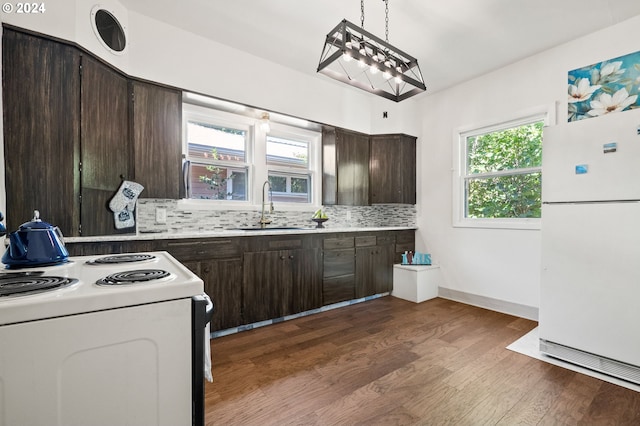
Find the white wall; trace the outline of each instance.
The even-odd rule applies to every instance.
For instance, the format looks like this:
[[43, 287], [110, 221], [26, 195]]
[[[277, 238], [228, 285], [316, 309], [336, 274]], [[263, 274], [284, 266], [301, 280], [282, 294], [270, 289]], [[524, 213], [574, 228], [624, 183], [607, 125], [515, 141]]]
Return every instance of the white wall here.
[[[129, 12], [131, 43], [130, 73], [135, 76], [155, 81], [159, 81], [179, 87], [260, 108], [367, 133], [372, 133], [373, 126], [378, 133], [399, 131], [409, 124], [417, 133], [419, 127], [417, 117], [413, 113], [417, 108], [417, 102], [411, 101], [400, 104], [384, 99], [376, 99], [367, 93], [340, 83], [318, 74], [310, 75], [301, 73], [255, 56], [234, 49], [134, 12]], [[373, 122], [373, 109], [393, 111], [384, 122]]]
[[[304, 74], [206, 39], [126, 9], [116, 0], [101, 0], [99, 4], [114, 14], [125, 28], [129, 45], [124, 55], [116, 55], [106, 50], [97, 39], [91, 26], [90, 13], [96, 2], [92, 0], [59, 0], [46, 3], [46, 13], [37, 15], [0, 14], [2, 22], [74, 42], [95, 54], [130, 75], [248, 105], [366, 133], [380, 133], [401, 132], [417, 135], [420, 128], [416, 113], [418, 103], [412, 99], [399, 103], [376, 97], [319, 74]], [[4, 173], [0, 178], [0, 212], [5, 210]], [[388, 111], [388, 119], [382, 119], [382, 111]], [[324, 39], [324, 34], [318, 34], [319, 40]]]
[[418, 150], [418, 219], [417, 250], [432, 252], [434, 261], [440, 264], [443, 277], [442, 287], [451, 290], [537, 308], [539, 304], [540, 254], [541, 247], [540, 230], [516, 230], [453, 228], [452, 223], [452, 160], [454, 141], [454, 130], [460, 127], [500, 120], [512, 116], [514, 112], [525, 110], [542, 105], [557, 104], [559, 122], [567, 120], [567, 71], [640, 50], [640, 15], [625, 22], [531, 57], [447, 90], [435, 93], [420, 100], [420, 118], [422, 122]]
[[[61, 0], [47, 5], [46, 13], [37, 15], [0, 14], [2, 20], [13, 25], [50, 35], [77, 43], [130, 75], [285, 114], [367, 133], [408, 132], [417, 133], [420, 129], [414, 113], [418, 103], [414, 100], [397, 103], [374, 96], [318, 74], [304, 74], [212, 41], [124, 8], [117, 0]], [[90, 23], [91, 10], [98, 3], [117, 17], [125, 28], [128, 38], [127, 51], [122, 55], [116, 55], [104, 49], [96, 37]], [[382, 120], [382, 111], [389, 111], [388, 119]], [[319, 33], [319, 41], [325, 36]]]

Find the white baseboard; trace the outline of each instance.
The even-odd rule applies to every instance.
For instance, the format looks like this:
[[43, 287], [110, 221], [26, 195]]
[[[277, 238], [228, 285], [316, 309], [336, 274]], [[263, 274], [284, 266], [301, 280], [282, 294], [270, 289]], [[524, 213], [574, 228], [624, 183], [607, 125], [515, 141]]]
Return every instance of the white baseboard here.
[[479, 307], [535, 321], [538, 321], [538, 308], [536, 307], [510, 302], [451, 289], [439, 287], [438, 294], [439, 297]]

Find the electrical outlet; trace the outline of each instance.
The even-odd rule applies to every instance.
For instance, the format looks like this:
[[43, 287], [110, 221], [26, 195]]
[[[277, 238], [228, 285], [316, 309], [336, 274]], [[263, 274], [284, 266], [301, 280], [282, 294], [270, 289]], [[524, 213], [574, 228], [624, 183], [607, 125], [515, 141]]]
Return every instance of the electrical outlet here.
[[167, 212], [166, 208], [158, 207], [155, 210], [155, 222], [159, 224], [163, 224], [167, 222]]

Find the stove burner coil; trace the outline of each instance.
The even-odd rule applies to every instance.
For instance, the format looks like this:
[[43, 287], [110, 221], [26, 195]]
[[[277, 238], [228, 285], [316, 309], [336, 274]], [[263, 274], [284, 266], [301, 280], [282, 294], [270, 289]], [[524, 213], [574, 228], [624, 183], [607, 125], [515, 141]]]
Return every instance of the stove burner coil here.
[[94, 265], [98, 264], [102, 265], [109, 264], [116, 264], [129, 263], [150, 261], [156, 259], [156, 256], [148, 254], [123, 254], [121, 255], [114, 255], [101, 257], [87, 262], [87, 264]]
[[96, 282], [97, 285], [125, 285], [137, 283], [147, 282], [168, 277], [171, 276], [169, 272], [163, 270], [147, 269], [141, 270], [134, 270], [115, 273], [101, 279]]
[[77, 279], [63, 277], [51, 276], [41, 276], [25, 274], [21, 276], [0, 277], [0, 297], [4, 296], [23, 295], [57, 289], [76, 283]]

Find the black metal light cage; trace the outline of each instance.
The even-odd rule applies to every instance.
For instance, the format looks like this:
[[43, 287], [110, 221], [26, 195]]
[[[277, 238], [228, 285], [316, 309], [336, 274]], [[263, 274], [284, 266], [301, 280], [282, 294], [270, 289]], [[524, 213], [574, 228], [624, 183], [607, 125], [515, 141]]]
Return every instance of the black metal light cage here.
[[422, 75], [416, 59], [379, 38], [345, 19], [338, 24], [327, 36], [323, 49], [317, 71], [335, 79], [369, 92], [397, 102], [401, 101], [426, 90]]

